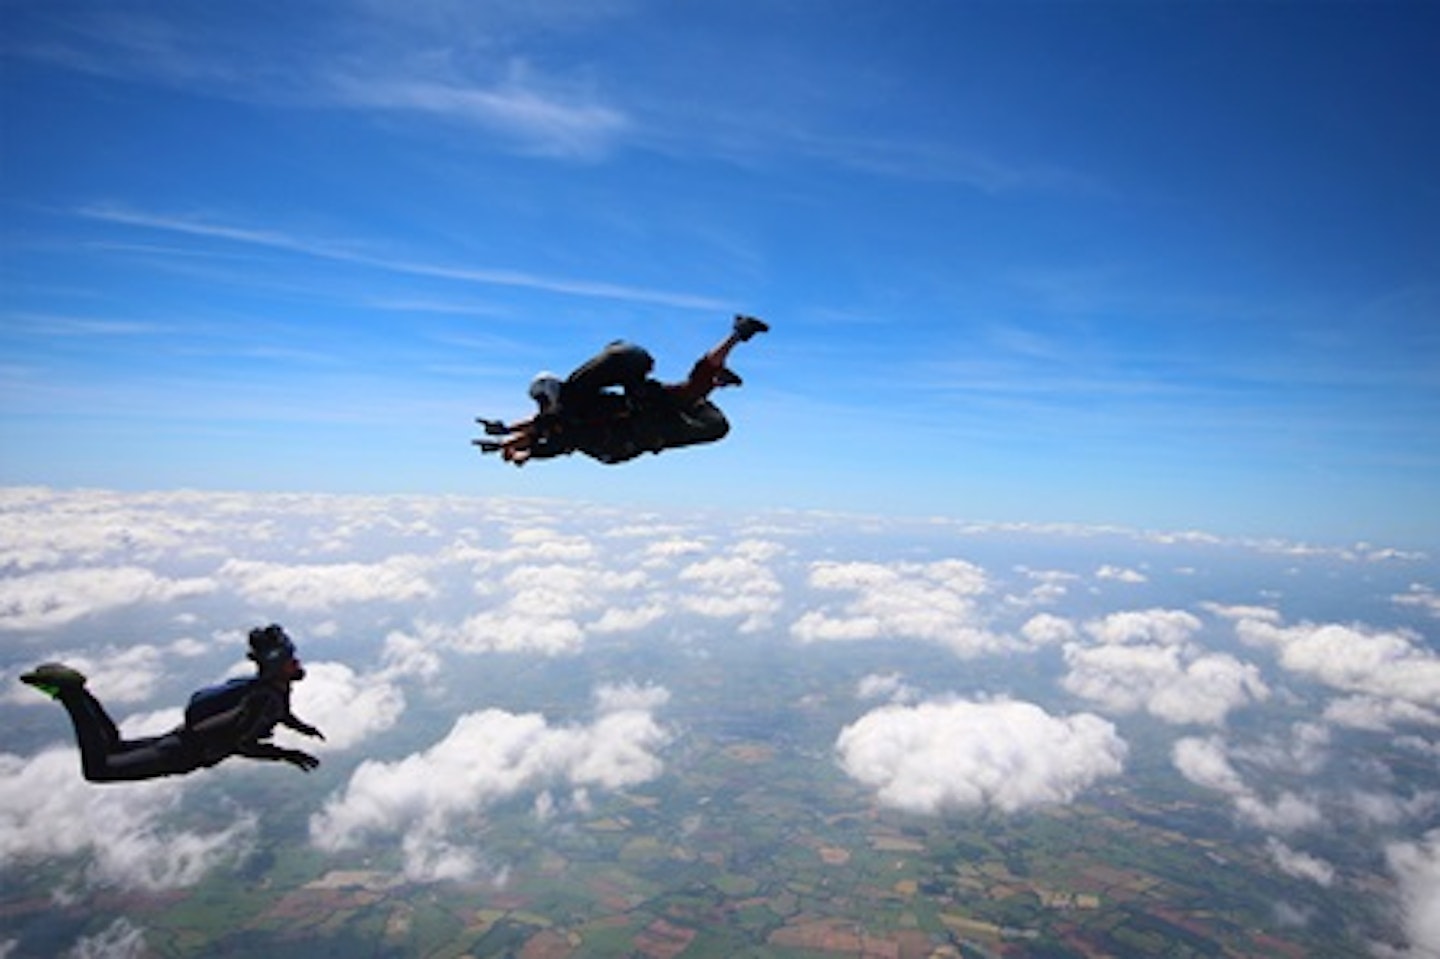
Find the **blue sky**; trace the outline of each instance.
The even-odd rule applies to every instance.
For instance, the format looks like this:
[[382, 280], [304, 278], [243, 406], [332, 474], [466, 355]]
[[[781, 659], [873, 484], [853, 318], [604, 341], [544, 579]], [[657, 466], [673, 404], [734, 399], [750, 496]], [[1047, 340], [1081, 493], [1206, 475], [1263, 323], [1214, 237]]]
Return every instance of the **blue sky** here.
[[[6, 1], [0, 53], [0, 483], [75, 486], [543, 495], [654, 505], [772, 506], [941, 515], [978, 520], [1096, 523], [1432, 545], [1440, 534], [1440, 185], [1440, 8], [1431, 3], [1210, 3], [544, 2], [90, 3]], [[520, 414], [533, 371], [569, 368], [614, 336], [647, 344], [665, 376], [680, 376], [740, 310], [767, 316], [775, 330], [734, 355], [747, 386], [719, 397], [735, 428], [723, 444], [607, 469], [580, 459], [513, 470], [472, 453], [470, 416]]]

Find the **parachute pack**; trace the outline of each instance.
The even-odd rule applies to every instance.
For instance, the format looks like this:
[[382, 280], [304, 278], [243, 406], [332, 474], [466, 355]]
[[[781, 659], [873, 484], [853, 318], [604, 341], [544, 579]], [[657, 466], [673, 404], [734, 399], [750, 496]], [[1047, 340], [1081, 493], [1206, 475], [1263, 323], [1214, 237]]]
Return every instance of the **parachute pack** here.
[[258, 680], [254, 677], [238, 677], [199, 690], [192, 694], [185, 710], [185, 725], [192, 728], [209, 718], [232, 709], [240, 704]]

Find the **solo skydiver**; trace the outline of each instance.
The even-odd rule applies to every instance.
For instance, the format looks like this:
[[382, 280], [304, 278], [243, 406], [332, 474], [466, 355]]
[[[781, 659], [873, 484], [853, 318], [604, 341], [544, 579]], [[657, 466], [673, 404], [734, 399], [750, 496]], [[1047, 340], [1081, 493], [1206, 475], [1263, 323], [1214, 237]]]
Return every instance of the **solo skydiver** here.
[[307, 773], [320, 764], [318, 759], [302, 751], [280, 747], [268, 742], [278, 724], [307, 736], [325, 739], [318, 729], [296, 718], [290, 708], [290, 685], [306, 676], [293, 643], [279, 625], [250, 630], [248, 658], [255, 662], [258, 672], [254, 678], [236, 679], [194, 694], [182, 725], [163, 735], [130, 740], [122, 739], [113, 720], [86, 687], [86, 676], [61, 663], [45, 663], [19, 679], [60, 701], [71, 718], [80, 750], [83, 776], [91, 782], [135, 781], [188, 773], [217, 764], [232, 755], [259, 760], [289, 762]]

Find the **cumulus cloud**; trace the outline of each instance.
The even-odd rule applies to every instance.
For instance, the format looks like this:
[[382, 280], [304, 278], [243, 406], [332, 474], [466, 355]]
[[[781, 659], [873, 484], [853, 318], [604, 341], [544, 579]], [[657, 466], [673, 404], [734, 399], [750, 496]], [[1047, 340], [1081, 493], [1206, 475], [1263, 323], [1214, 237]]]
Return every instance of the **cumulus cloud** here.
[[1217, 736], [1203, 738], [1188, 736], [1177, 741], [1172, 748], [1172, 762], [1185, 778], [1204, 788], [1219, 792], [1230, 798], [1237, 813], [1242, 820], [1264, 831], [1285, 834], [1321, 825], [1324, 819], [1318, 806], [1313, 800], [1282, 790], [1274, 800], [1268, 801], [1246, 783], [1229, 760], [1227, 747]]
[[446, 736], [427, 749], [393, 762], [366, 760], [354, 771], [346, 788], [330, 798], [310, 823], [312, 840], [320, 848], [331, 851], [353, 848], [372, 837], [400, 836], [406, 877], [418, 882], [471, 877], [480, 866], [480, 855], [462, 826], [465, 817], [526, 790], [542, 791], [556, 787], [619, 789], [650, 781], [664, 768], [656, 752], [671, 739], [647, 707], [659, 703], [667, 694], [655, 686], [600, 690], [596, 696], [605, 710], [588, 725], [553, 726], [540, 714], [514, 714], [493, 708], [460, 716]]
[[780, 548], [774, 544], [757, 540], [743, 541], [726, 554], [693, 563], [680, 572], [679, 581], [685, 588], [681, 601], [682, 607], [697, 614], [714, 618], [739, 618], [739, 632], [753, 633], [769, 627], [780, 607], [783, 589], [768, 564]]
[[668, 689], [654, 684], [641, 685], [632, 682], [617, 684], [606, 684], [597, 688], [595, 692], [596, 711], [600, 714], [628, 711], [640, 711], [649, 712], [659, 709], [669, 702], [671, 695]]
[[1085, 632], [1100, 642], [1110, 644], [1147, 643], [1169, 646], [1181, 645], [1189, 641], [1201, 628], [1201, 621], [1192, 614], [1181, 610], [1152, 609], [1119, 612], [1085, 623]]
[[791, 625], [791, 634], [802, 642], [912, 639], [940, 644], [963, 658], [1018, 649], [1019, 643], [988, 631], [977, 608], [976, 597], [989, 591], [989, 582], [982, 568], [960, 560], [946, 560], [925, 564], [905, 563], [890, 565], [867, 562], [844, 563], [820, 562], [812, 567], [808, 583], [817, 590], [847, 594], [849, 600], [809, 610]]
[[39, 488], [0, 488], [0, 569], [21, 572], [66, 565], [99, 566], [123, 558], [127, 563], [150, 562], [168, 553], [190, 553], [197, 543], [215, 535], [219, 527], [209, 519], [186, 512], [177, 493], [164, 496], [113, 493], [102, 491], [61, 492]]
[[1327, 722], [1351, 728], [1378, 732], [1393, 731], [1397, 726], [1412, 725], [1440, 726], [1440, 710], [1428, 709], [1410, 702], [1367, 695], [1355, 695], [1334, 700], [1326, 706], [1323, 716]]
[[143, 928], [123, 917], [115, 920], [101, 932], [93, 936], [81, 937], [66, 955], [66, 959], [139, 959], [149, 953]]
[[130, 783], [121, 788], [98, 788], [82, 780], [78, 753], [72, 748], [54, 748], [30, 758], [0, 753], [0, 861], [32, 862], [55, 857], [91, 856], [87, 875], [92, 881], [149, 890], [191, 886], [219, 865], [244, 859], [253, 845], [258, 825], [253, 814], [236, 814], [228, 825], [211, 832], [165, 829], [164, 824], [179, 805], [184, 790], [165, 782]]
[[840, 763], [849, 776], [875, 789], [880, 803], [913, 812], [933, 813], [950, 808], [995, 808], [1008, 813], [1039, 804], [1068, 802], [1099, 779], [1121, 773], [1128, 748], [1110, 723], [1088, 713], [1056, 718], [1032, 703], [1013, 701], [977, 702], [926, 702], [912, 707], [891, 705], [874, 710], [842, 730], [835, 744]]
[[1007, 597], [1007, 602], [1013, 605], [1022, 606], [1050, 605], [1061, 601], [1069, 593], [1069, 584], [1081, 578], [1073, 573], [1050, 570], [1037, 570], [1022, 566], [1016, 569], [1035, 584], [1026, 595]]
[[423, 680], [431, 680], [438, 676], [443, 668], [442, 658], [432, 644], [425, 639], [396, 629], [386, 635], [382, 650], [382, 665], [379, 675], [387, 680], [410, 676]]
[[1240, 759], [1269, 771], [1310, 776], [1319, 772], [1327, 764], [1332, 738], [1330, 727], [1322, 723], [1303, 721], [1291, 724], [1287, 736], [1268, 734], [1255, 744], [1232, 747], [1232, 753]]
[[1148, 578], [1145, 574], [1133, 569], [1106, 564], [1096, 570], [1096, 577], [1101, 580], [1107, 580], [1130, 584], [1139, 584], [1147, 582]]
[[1200, 604], [1204, 609], [1221, 618], [1233, 621], [1250, 620], [1272, 623], [1279, 623], [1282, 619], [1281, 614], [1276, 610], [1266, 607], [1241, 604], [1225, 604], [1213, 602], [1207, 602]]
[[296, 714], [322, 731], [327, 739], [306, 746], [309, 751], [344, 749], [366, 741], [376, 734], [394, 726], [405, 709], [404, 695], [396, 686], [379, 676], [361, 676], [345, 664], [334, 662], [306, 663], [306, 678], [292, 688], [292, 709]]
[[1072, 622], [1062, 617], [1046, 613], [1034, 616], [1021, 627], [1021, 635], [1035, 646], [1043, 646], [1058, 645], [1075, 640], [1078, 636], [1078, 630]]
[[1421, 841], [1391, 843], [1385, 850], [1387, 863], [1398, 884], [1403, 923], [1408, 943], [1402, 954], [1417, 959], [1440, 956], [1440, 828], [1427, 833]]
[[1124, 714], [1142, 711], [1170, 723], [1221, 724], [1231, 710], [1268, 697], [1269, 691], [1255, 666], [1242, 663], [1227, 654], [1196, 654], [1177, 647], [1152, 645], [1084, 647], [1067, 643], [1063, 653], [1069, 670], [1062, 680], [1063, 688], [1112, 712]]
[[1253, 792], [1233, 797], [1235, 809], [1242, 820], [1264, 831], [1285, 834], [1318, 828], [1324, 824], [1323, 813], [1314, 799], [1298, 795], [1292, 791], [1283, 790], [1272, 800], [1267, 800]]
[[862, 678], [857, 685], [856, 694], [858, 698], [867, 700], [880, 699], [895, 703], [913, 702], [920, 697], [919, 691], [905, 682], [897, 672], [886, 674], [869, 674]]
[[142, 567], [122, 566], [56, 570], [0, 579], [0, 630], [16, 632], [54, 629], [88, 616], [136, 605], [164, 603], [214, 592], [217, 586], [210, 578], [170, 579]]
[[562, 533], [554, 529], [542, 526], [527, 526], [511, 533], [509, 547], [496, 558], [508, 564], [549, 565], [554, 564], [587, 562], [595, 557], [597, 551], [590, 539], [582, 535]]
[[1391, 600], [1398, 605], [1417, 608], [1435, 617], [1440, 618], [1440, 594], [1430, 587], [1417, 583], [1412, 583], [1405, 592], [1394, 595]]
[[1434, 814], [1440, 807], [1440, 792], [1422, 791], [1407, 797], [1394, 794], [1357, 789], [1352, 791], [1347, 798], [1349, 803], [1365, 824], [1391, 827], [1410, 820], [1418, 820]]
[[[1142, 711], [1171, 723], [1220, 724], [1233, 709], [1266, 699], [1270, 693], [1257, 667], [1222, 653], [1207, 653], [1190, 641], [1202, 625], [1191, 613], [1177, 610], [1154, 609], [1116, 613], [1085, 623], [1085, 632], [1101, 645], [1088, 646], [1075, 642], [1064, 643], [1064, 655], [1068, 670], [1061, 684], [1066, 690], [1113, 712], [1124, 714]], [[1041, 636], [1057, 636], [1065, 631], [1047, 622], [1037, 628]]]
[[642, 628], [658, 616], [645, 594], [649, 576], [641, 570], [611, 571], [593, 566], [527, 565], [512, 569], [496, 582], [476, 585], [480, 596], [497, 600], [496, 605], [468, 617], [455, 628], [430, 623], [419, 630], [424, 639], [467, 652], [536, 652], [548, 655], [572, 654], [582, 649], [588, 631], [614, 632]]
[[677, 537], [667, 537], [647, 544], [644, 549], [645, 563], [650, 566], [661, 566], [666, 565], [678, 559], [703, 554], [706, 550], [706, 545], [702, 540]]
[[1309, 854], [1295, 850], [1274, 837], [1269, 837], [1266, 843], [1266, 851], [1281, 871], [1290, 876], [1310, 881], [1327, 888], [1334, 882], [1335, 870], [1331, 864]]
[[1302, 624], [1288, 627], [1266, 620], [1242, 619], [1236, 624], [1237, 634], [1248, 644], [1273, 650], [1283, 668], [1347, 693], [1401, 701], [1424, 710], [1440, 710], [1440, 655], [1424, 647], [1418, 639], [1403, 631], [1375, 630], [1360, 626]]
[[1219, 737], [1188, 737], [1178, 740], [1172, 748], [1172, 761], [1185, 778], [1201, 787], [1233, 795], [1249, 792], [1238, 772], [1229, 761], [1225, 747]]
[[329, 610], [344, 604], [380, 601], [398, 603], [419, 601], [433, 597], [436, 589], [426, 580], [427, 560], [411, 555], [398, 555], [377, 563], [291, 564], [239, 559], [232, 559], [223, 564], [218, 572], [220, 580], [258, 607], [309, 612]]

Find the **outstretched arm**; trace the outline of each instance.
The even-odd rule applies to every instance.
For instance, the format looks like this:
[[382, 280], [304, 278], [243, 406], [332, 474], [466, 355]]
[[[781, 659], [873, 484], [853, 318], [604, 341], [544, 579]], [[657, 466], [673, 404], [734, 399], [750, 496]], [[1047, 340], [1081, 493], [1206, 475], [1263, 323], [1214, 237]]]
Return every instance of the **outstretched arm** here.
[[325, 738], [322, 732], [316, 727], [301, 720], [292, 713], [288, 713], [280, 719], [280, 723], [293, 730], [308, 737], [317, 738], [323, 741]]
[[282, 761], [291, 763], [307, 773], [321, 764], [318, 758], [299, 750], [288, 749], [271, 744], [252, 741], [240, 745], [236, 750], [236, 755], [263, 761]]

